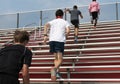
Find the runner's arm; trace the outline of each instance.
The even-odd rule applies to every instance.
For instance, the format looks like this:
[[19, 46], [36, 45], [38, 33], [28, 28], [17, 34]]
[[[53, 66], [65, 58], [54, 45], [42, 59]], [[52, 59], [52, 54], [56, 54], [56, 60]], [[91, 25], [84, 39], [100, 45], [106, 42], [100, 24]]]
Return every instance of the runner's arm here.
[[48, 28], [50, 28], [50, 24], [48, 22], [46, 25], [45, 23], [44, 30], [44, 42], [46, 45], [47, 37]]
[[66, 38], [67, 38], [70, 32], [70, 27], [69, 25], [66, 29]]
[[29, 75], [29, 68], [27, 64], [24, 64], [22, 70], [23, 82], [23, 84], [30, 84]]

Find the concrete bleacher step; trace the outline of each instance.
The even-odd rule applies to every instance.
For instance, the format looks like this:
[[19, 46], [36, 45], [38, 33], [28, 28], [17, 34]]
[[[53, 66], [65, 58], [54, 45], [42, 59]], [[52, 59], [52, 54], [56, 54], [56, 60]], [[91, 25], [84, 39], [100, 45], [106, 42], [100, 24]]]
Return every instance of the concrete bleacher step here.
[[[67, 69], [71, 69], [69, 70], [70, 72], [70, 77], [73, 78], [77, 79], [78, 78], [120, 78], [119, 74], [118, 74], [120, 71], [119, 72], [120, 68], [120, 65], [95, 65], [91, 66], [61, 66], [60, 71], [61, 71], [62, 75], [63, 79], [67, 78]], [[30, 72], [31, 79], [32, 78], [50, 78], [50, 74], [49, 70], [52, 68], [47, 66], [42, 67], [42, 66], [40, 67], [30, 67], [31, 74]], [[45, 73], [40, 73], [40, 72], [44, 72]], [[63, 70], [65, 73], [62, 72]], [[77, 75], [77, 76], [74, 75], [78, 74]], [[74, 72], [73, 70], [74, 67]], [[35, 72], [37, 73], [34, 73]]]
[[[80, 55], [81, 52], [85, 52], [83, 53], [88, 52], [94, 53], [95, 52], [120, 52], [120, 47], [119, 46], [117, 47], [104, 47], [94, 48], [90, 48], [76, 49], [65, 49], [65, 54], [68, 53], [69, 54], [76, 53]], [[39, 55], [37, 54], [41, 55], [45, 54], [49, 54], [49, 50], [36, 50], [32, 51], [33, 53], [33, 54], [37, 55], [35, 54]]]
[[[115, 47], [120, 46], [120, 41], [116, 41], [114, 42], [103, 42], [91, 43], [87, 43], [73, 44], [65, 44], [65, 49], [72, 49], [79, 48], [77, 49], [84, 48], [97, 47], [104, 47], [104, 46], [108, 47], [112, 47], [115, 46], [113, 47], [117, 46]], [[37, 49], [42, 50], [45, 49], [43, 50], [48, 49], [49, 49], [49, 45], [34, 45], [32, 46], [28, 46], [30, 49], [35, 50], [39, 50]]]

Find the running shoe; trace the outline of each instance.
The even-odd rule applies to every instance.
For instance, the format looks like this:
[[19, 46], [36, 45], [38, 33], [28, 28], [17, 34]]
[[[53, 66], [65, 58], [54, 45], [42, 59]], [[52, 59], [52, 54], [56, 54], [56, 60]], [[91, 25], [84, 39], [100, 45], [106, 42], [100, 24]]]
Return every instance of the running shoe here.
[[62, 77], [60, 72], [57, 72], [56, 74], [56, 78], [59, 79], [63, 78]]

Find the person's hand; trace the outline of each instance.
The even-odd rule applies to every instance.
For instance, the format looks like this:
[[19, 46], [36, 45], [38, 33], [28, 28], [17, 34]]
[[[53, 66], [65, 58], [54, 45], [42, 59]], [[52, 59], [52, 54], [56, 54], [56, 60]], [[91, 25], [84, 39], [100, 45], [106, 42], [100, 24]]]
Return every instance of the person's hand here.
[[67, 39], [69, 34], [67, 32], [66, 35], [66, 39]]
[[69, 8], [65, 8], [66, 13], [68, 11], [69, 13], [70, 9]]
[[43, 44], [46, 44], [47, 42], [47, 36], [44, 36]]

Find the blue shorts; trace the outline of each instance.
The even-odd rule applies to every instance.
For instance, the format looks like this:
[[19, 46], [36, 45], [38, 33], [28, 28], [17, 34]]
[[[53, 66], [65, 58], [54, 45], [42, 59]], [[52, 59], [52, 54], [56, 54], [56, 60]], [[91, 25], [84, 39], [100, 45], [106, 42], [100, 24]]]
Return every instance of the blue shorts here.
[[64, 42], [62, 42], [50, 41], [49, 43], [50, 47], [50, 51], [51, 53], [55, 53], [59, 52], [64, 53]]

